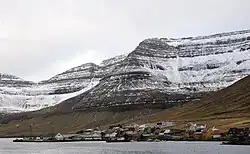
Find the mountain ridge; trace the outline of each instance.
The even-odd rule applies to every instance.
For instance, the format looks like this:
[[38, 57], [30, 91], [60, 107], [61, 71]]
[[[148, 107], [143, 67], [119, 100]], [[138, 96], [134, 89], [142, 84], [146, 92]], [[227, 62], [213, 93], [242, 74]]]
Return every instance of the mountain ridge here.
[[[175, 105], [180, 105], [177, 100], [180, 99], [185, 102], [186, 102], [199, 98], [199, 94], [203, 92], [214, 91], [227, 87], [236, 81], [249, 74], [249, 62], [250, 36], [249, 31], [243, 31], [238, 34], [233, 32], [233, 36], [222, 34], [224, 35], [213, 35], [210, 37], [198, 38], [202, 40], [185, 39], [184, 43], [181, 41], [177, 42], [177, 47], [163, 39], [147, 39], [141, 42], [120, 64], [115, 74], [107, 77], [96, 86], [82, 96], [82, 100], [76, 103], [75, 109], [85, 109], [100, 107], [109, 105], [112, 106], [121, 106], [125, 104], [139, 104], [143, 106], [150, 104], [157, 104], [161, 102], [163, 106], [167, 106], [175, 101]], [[153, 97], [152, 91], [158, 91], [157, 97]], [[145, 93], [145, 89], [150, 89], [149, 94]], [[243, 59], [244, 63], [239, 63], [238, 59]], [[179, 95], [176, 100], [171, 96]], [[186, 93], [190, 96], [185, 96]], [[144, 97], [148, 95], [150, 97]], [[193, 95], [195, 97], [189, 97]]]
[[[167, 99], [171, 102], [171, 94], [176, 94], [185, 102], [190, 100], [190, 95], [198, 95], [192, 98], [197, 99], [201, 93], [218, 90], [226, 87], [246, 76], [250, 74], [250, 70], [248, 66], [250, 65], [250, 30], [243, 30], [234, 32], [205, 36], [172, 39], [162, 38], [145, 39], [130, 53], [105, 60], [99, 65], [91, 63], [84, 64], [70, 69], [48, 79], [34, 84], [25, 80], [20, 83], [14, 80], [0, 80], [0, 95], [3, 97], [0, 100], [0, 109], [5, 107], [11, 107], [15, 110], [26, 111], [37, 110], [46, 107], [55, 105], [70, 97], [67, 95], [74, 96], [73, 94], [91, 85], [96, 85], [85, 92], [84, 96], [89, 96], [76, 103], [78, 107], [83, 105], [88, 109], [91, 105], [86, 107], [87, 102], [93, 102], [92, 107], [99, 106], [103, 103], [117, 105], [128, 104], [135, 101], [136, 97], [141, 96], [144, 100], [141, 99], [138, 104], [146, 104], [143, 102], [162, 102]], [[152, 99], [152, 93], [157, 93], [157, 99]], [[111, 97], [116, 98], [115, 100], [121, 103], [111, 102]]]
[[[174, 38], [161, 38], [155, 37], [144, 39], [144, 41], [147, 40], [151, 40], [156, 39], [169, 41], [170, 42], [174, 40], [183, 40], [192, 39], [203, 38], [207, 38], [219, 36], [224, 36], [235, 35], [239, 34], [250, 33], [250, 29], [245, 29], [243, 30], [231, 31], [219, 33], [215, 33], [203, 36], [202, 35], [198, 36], [190, 36]], [[96, 64], [91, 62], [82, 64], [80, 65], [66, 70], [61, 73], [57, 74], [58, 75], [68, 71], [74, 68], [81, 67], [83, 65], [88, 64], [92, 64], [98, 66], [103, 66], [106, 60], [107, 61], [113, 59], [120, 58], [118, 57], [123, 57], [123, 58], [127, 56], [129, 54], [121, 54], [107, 59], [102, 61], [100, 65]], [[13, 75], [15, 74], [3, 73], [0, 72], [0, 78], [2, 74], [3, 75], [8, 75], [13, 76], [18, 78], [20, 77]], [[33, 82], [35, 81], [29, 81], [31, 82], [37, 83], [45, 81], [47, 80], [40, 80], [42, 81]], [[247, 40], [250, 40], [250, 34], [248, 37], [247, 35]], [[48, 80], [52, 78], [57, 75], [55, 75], [47, 79]], [[138, 44], [140, 45], [143, 41]], [[19, 78], [23, 80], [25, 79]], [[26, 80], [24, 81], [28, 81], [29, 80]]]

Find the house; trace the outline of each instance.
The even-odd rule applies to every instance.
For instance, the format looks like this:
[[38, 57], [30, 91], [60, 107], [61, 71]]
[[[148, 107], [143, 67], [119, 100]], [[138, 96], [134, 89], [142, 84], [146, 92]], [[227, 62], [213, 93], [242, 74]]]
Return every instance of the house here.
[[139, 131], [144, 131], [144, 130], [146, 127], [146, 125], [144, 124], [139, 126]]
[[126, 130], [124, 135], [122, 135], [126, 138], [124, 139], [131, 140], [137, 140], [140, 134], [136, 131], [130, 130], [127, 131]]
[[[188, 132], [195, 132], [196, 130], [197, 124], [195, 123], [191, 123], [189, 124], [190, 126], [185, 130]], [[188, 124], [187, 125], [188, 127]]]
[[145, 141], [149, 140], [149, 139], [154, 137], [154, 135], [150, 133], [143, 133], [139, 136], [138, 140], [141, 141]]
[[108, 128], [112, 130], [113, 129], [117, 129], [122, 128], [122, 125], [118, 124], [119, 125], [112, 125]]
[[201, 134], [207, 130], [207, 126], [203, 124], [199, 124], [201, 125], [196, 125], [195, 135], [196, 134]]
[[116, 138], [117, 134], [118, 133], [113, 132], [115, 133], [107, 134], [106, 133], [105, 138]]
[[164, 132], [164, 136], [165, 135], [169, 134], [171, 131], [170, 129], [165, 129], [167, 130], [164, 130], [163, 134]]
[[189, 137], [192, 137], [197, 139], [201, 139], [206, 131], [207, 131], [207, 125], [203, 124], [190, 123], [190, 125], [186, 130], [187, 134], [188, 132]]
[[39, 137], [35, 137], [37, 138], [34, 140], [38, 141], [42, 141], [43, 140]]
[[184, 136], [186, 132], [185, 130], [177, 129], [164, 129], [166, 130], [161, 130], [159, 134], [159, 139], [161, 140], [165, 140], [180, 139], [184, 137], [182, 136]]
[[64, 136], [63, 138], [62, 134], [58, 133], [55, 137], [56, 140], [61, 140], [59, 141], [64, 140]]
[[218, 129], [214, 127], [213, 127], [211, 131], [211, 135], [212, 139], [220, 139], [221, 137], [221, 132], [218, 130], [220, 129]]
[[161, 121], [163, 122], [159, 122], [158, 121], [157, 126], [167, 127], [171, 127], [175, 125], [174, 124], [173, 122], [165, 121]]
[[207, 130], [207, 125], [203, 124], [190, 123], [189, 125], [190, 125], [187, 129], [187, 131], [199, 132], [203, 132]]
[[202, 137], [200, 139], [208, 140], [212, 140], [210, 139], [215, 140], [220, 140], [222, 137], [220, 130], [214, 127], [207, 130], [207, 131], [203, 133]]
[[151, 129], [151, 133], [153, 133], [155, 135], [159, 135], [161, 131], [160, 127], [154, 127]]
[[159, 134], [158, 139], [161, 140], [172, 140], [173, 139], [172, 135], [174, 134], [171, 134], [171, 130], [169, 129], [165, 129], [167, 130], [161, 130], [161, 132]]

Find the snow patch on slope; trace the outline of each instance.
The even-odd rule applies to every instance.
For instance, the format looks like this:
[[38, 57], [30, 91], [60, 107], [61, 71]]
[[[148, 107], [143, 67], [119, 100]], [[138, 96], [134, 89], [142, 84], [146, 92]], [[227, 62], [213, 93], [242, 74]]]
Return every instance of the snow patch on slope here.
[[[242, 78], [250, 74], [250, 50], [240, 51], [235, 49], [234, 52], [214, 55], [199, 56], [193, 57], [179, 57], [177, 54], [176, 58], [168, 58], [168, 59], [156, 57], [146, 57], [142, 56], [137, 58], [150, 63], [150, 64], [145, 63], [144, 68], [149, 72], [155, 76], [163, 79], [165, 78], [160, 76], [165, 76], [166, 79], [171, 82], [171, 86], [168, 88], [181, 92], [181, 88], [195, 88], [196, 91], [214, 91], [228, 86], [232, 84]], [[161, 66], [161, 67], [165, 69], [156, 69], [155, 65]], [[153, 67], [147, 67], [150, 65], [154, 65]]]
[[218, 41], [224, 41], [240, 39], [250, 37], [250, 30], [245, 30], [247, 31], [236, 32], [220, 34], [215, 35], [205, 36], [194, 37], [186, 38], [168, 39], [163, 38], [162, 40], [165, 40], [167, 44], [174, 46], [183, 45], [183, 44], [188, 45], [199, 44], [214, 43]]
[[93, 80], [92, 80], [87, 87], [79, 91], [72, 93], [56, 95], [42, 95], [32, 96], [16, 95], [0, 94], [0, 112], [25, 112], [38, 110], [43, 108], [56, 105], [70, 98], [74, 97], [83, 93], [89, 90], [95, 86], [99, 83], [99, 81]]

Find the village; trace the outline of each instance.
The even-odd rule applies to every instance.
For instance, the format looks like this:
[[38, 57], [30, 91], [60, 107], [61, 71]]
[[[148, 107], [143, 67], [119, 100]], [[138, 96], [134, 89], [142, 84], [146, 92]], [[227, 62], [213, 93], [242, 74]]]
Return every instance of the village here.
[[179, 129], [175, 128], [175, 124], [173, 122], [163, 121], [163, 122], [143, 124], [144, 125], [132, 124], [124, 126], [118, 124], [109, 126], [109, 128], [102, 130], [99, 128], [87, 129], [79, 131], [75, 133], [68, 134], [56, 133], [52, 133], [52, 135], [46, 136], [31, 137], [19, 139], [14, 140], [14, 142], [67, 142], [90, 141], [96, 141], [117, 142], [131, 142], [135, 141], [142, 142], [149, 142], [172, 141], [231, 141], [229, 142], [222, 142], [226, 144], [228, 143], [235, 144], [250, 144], [250, 132], [249, 128], [230, 128], [227, 132], [223, 132], [218, 129], [214, 127], [209, 128], [206, 124], [188, 123], [185, 129]]

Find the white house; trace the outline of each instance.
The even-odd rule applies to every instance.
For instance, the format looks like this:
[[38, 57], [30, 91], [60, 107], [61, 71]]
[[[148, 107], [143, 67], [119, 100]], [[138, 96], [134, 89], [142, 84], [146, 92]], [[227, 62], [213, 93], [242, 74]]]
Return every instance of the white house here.
[[56, 140], [64, 140], [64, 138], [62, 134], [58, 133], [55, 137]]

